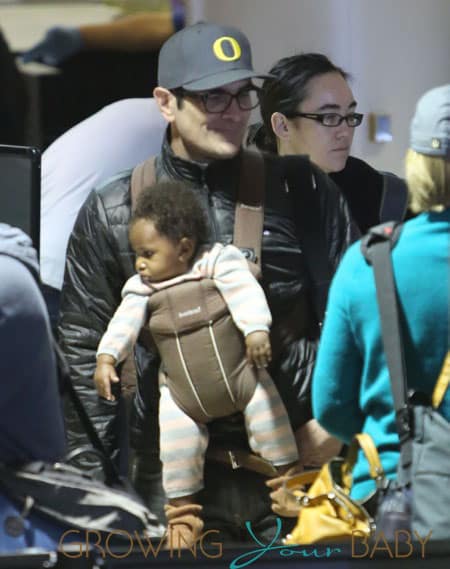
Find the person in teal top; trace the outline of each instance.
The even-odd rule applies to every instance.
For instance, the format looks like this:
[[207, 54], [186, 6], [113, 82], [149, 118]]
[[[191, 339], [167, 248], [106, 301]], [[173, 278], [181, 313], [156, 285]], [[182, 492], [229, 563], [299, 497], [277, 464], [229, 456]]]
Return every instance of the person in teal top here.
[[[419, 100], [411, 126], [410, 148], [406, 157], [406, 176], [409, 189], [411, 210], [421, 214], [404, 224], [399, 240], [393, 251], [394, 273], [404, 320], [404, 344], [408, 381], [411, 388], [431, 394], [449, 348], [450, 234], [450, 84], [430, 90]], [[388, 478], [395, 478], [399, 449], [389, 376], [383, 349], [373, 270], [362, 257], [359, 241], [348, 250], [336, 273], [330, 290], [327, 309], [312, 386], [313, 415], [325, 429], [348, 444], [356, 433], [365, 432], [372, 436], [380, 453], [382, 463]], [[361, 499], [367, 498], [375, 487], [369, 476], [367, 460], [360, 453], [354, 472], [353, 498]], [[450, 420], [450, 389], [440, 406], [441, 413]]]

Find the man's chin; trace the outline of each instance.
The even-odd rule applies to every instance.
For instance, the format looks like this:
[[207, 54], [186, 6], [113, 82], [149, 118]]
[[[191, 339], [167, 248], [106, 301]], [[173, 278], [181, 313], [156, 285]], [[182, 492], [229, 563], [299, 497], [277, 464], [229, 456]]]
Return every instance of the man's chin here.
[[214, 147], [210, 149], [209, 154], [210, 157], [216, 159], [230, 159], [237, 155], [241, 147], [233, 144], [221, 144], [219, 145], [214, 145]]
[[223, 133], [215, 132], [214, 141], [211, 136], [211, 150], [219, 156], [226, 157], [230, 158], [234, 156], [238, 153], [243, 142], [243, 138], [244, 134], [240, 137], [236, 135], [238, 133], [233, 133], [234, 135], [229, 138]]

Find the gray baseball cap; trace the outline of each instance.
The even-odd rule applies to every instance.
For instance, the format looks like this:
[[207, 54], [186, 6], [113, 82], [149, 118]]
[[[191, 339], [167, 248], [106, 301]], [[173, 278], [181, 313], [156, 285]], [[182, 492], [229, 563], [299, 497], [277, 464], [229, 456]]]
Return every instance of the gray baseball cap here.
[[257, 73], [253, 70], [251, 49], [248, 39], [241, 31], [236, 28], [201, 22], [181, 30], [170, 37], [163, 45], [160, 51], [158, 66], [158, 85], [170, 89], [182, 87], [190, 91], [197, 91], [214, 89], [232, 82], [256, 77], [265, 78], [271, 76]]
[[427, 91], [419, 100], [417, 104], [415, 113], [411, 123], [410, 134], [410, 147], [417, 152], [422, 154], [434, 156], [448, 156], [450, 152], [450, 83]]

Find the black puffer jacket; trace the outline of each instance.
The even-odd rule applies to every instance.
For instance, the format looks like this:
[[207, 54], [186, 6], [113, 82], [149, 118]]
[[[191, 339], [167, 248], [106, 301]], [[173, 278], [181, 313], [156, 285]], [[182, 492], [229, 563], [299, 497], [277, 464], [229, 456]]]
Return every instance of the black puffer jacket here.
[[[99, 190], [92, 192], [79, 213], [69, 244], [61, 310], [60, 341], [71, 368], [73, 381], [99, 431], [112, 450], [116, 445], [114, 422], [116, 404], [97, 399], [93, 381], [96, 348], [120, 300], [121, 289], [127, 278], [134, 274], [133, 256], [128, 244], [127, 227], [130, 215], [130, 171], [115, 178]], [[273, 334], [276, 354], [271, 372], [286, 405], [294, 428], [311, 418], [309, 388], [318, 334], [316, 323], [309, 310], [311, 290], [304, 258], [297, 234], [292, 197], [285, 185], [282, 159], [267, 156], [266, 161], [266, 200], [262, 256], [263, 282], [273, 314]], [[233, 233], [235, 198], [239, 178], [240, 156], [203, 165], [174, 157], [167, 140], [156, 162], [156, 178], [166, 177], [185, 181], [197, 191], [208, 213], [211, 224], [211, 242], [231, 243]], [[330, 267], [333, 271], [351, 240], [353, 230], [346, 204], [332, 180], [300, 156], [299, 161], [308, 172], [302, 184], [311, 184], [314, 175], [320, 202], [320, 224], [324, 234]], [[134, 444], [138, 447], [156, 443], [158, 391], [155, 376], [159, 363], [158, 357], [137, 346], [138, 387], [134, 421]], [[74, 414], [67, 410], [69, 446], [78, 446], [86, 441]]]

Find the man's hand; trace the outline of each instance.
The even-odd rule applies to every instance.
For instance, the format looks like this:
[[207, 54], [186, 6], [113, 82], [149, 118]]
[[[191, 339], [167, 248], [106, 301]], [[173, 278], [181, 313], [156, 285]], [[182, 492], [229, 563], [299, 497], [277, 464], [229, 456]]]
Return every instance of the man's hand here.
[[94, 376], [94, 380], [98, 395], [109, 401], [114, 401], [115, 397], [112, 395], [111, 388], [111, 383], [118, 383], [120, 380], [116, 372], [115, 367], [116, 361], [111, 355], [102, 354], [97, 357], [97, 365]]
[[338, 454], [342, 447], [343, 443], [327, 432], [315, 419], [311, 419], [303, 425], [294, 433], [296, 438], [299, 455], [299, 460], [302, 465], [313, 467], [320, 467]]
[[303, 470], [302, 465], [298, 464], [289, 469], [287, 472], [277, 477], [268, 480], [265, 484], [271, 489], [270, 496], [272, 503], [271, 507], [273, 512], [279, 516], [284, 517], [296, 518], [298, 515], [300, 507], [295, 495], [285, 488], [285, 483], [292, 477], [301, 473]]
[[265, 331], [256, 331], [246, 335], [245, 341], [247, 348], [247, 358], [250, 363], [252, 363], [259, 368], [267, 367], [270, 362], [272, 357], [271, 352], [271, 347], [269, 337], [269, 333]]

